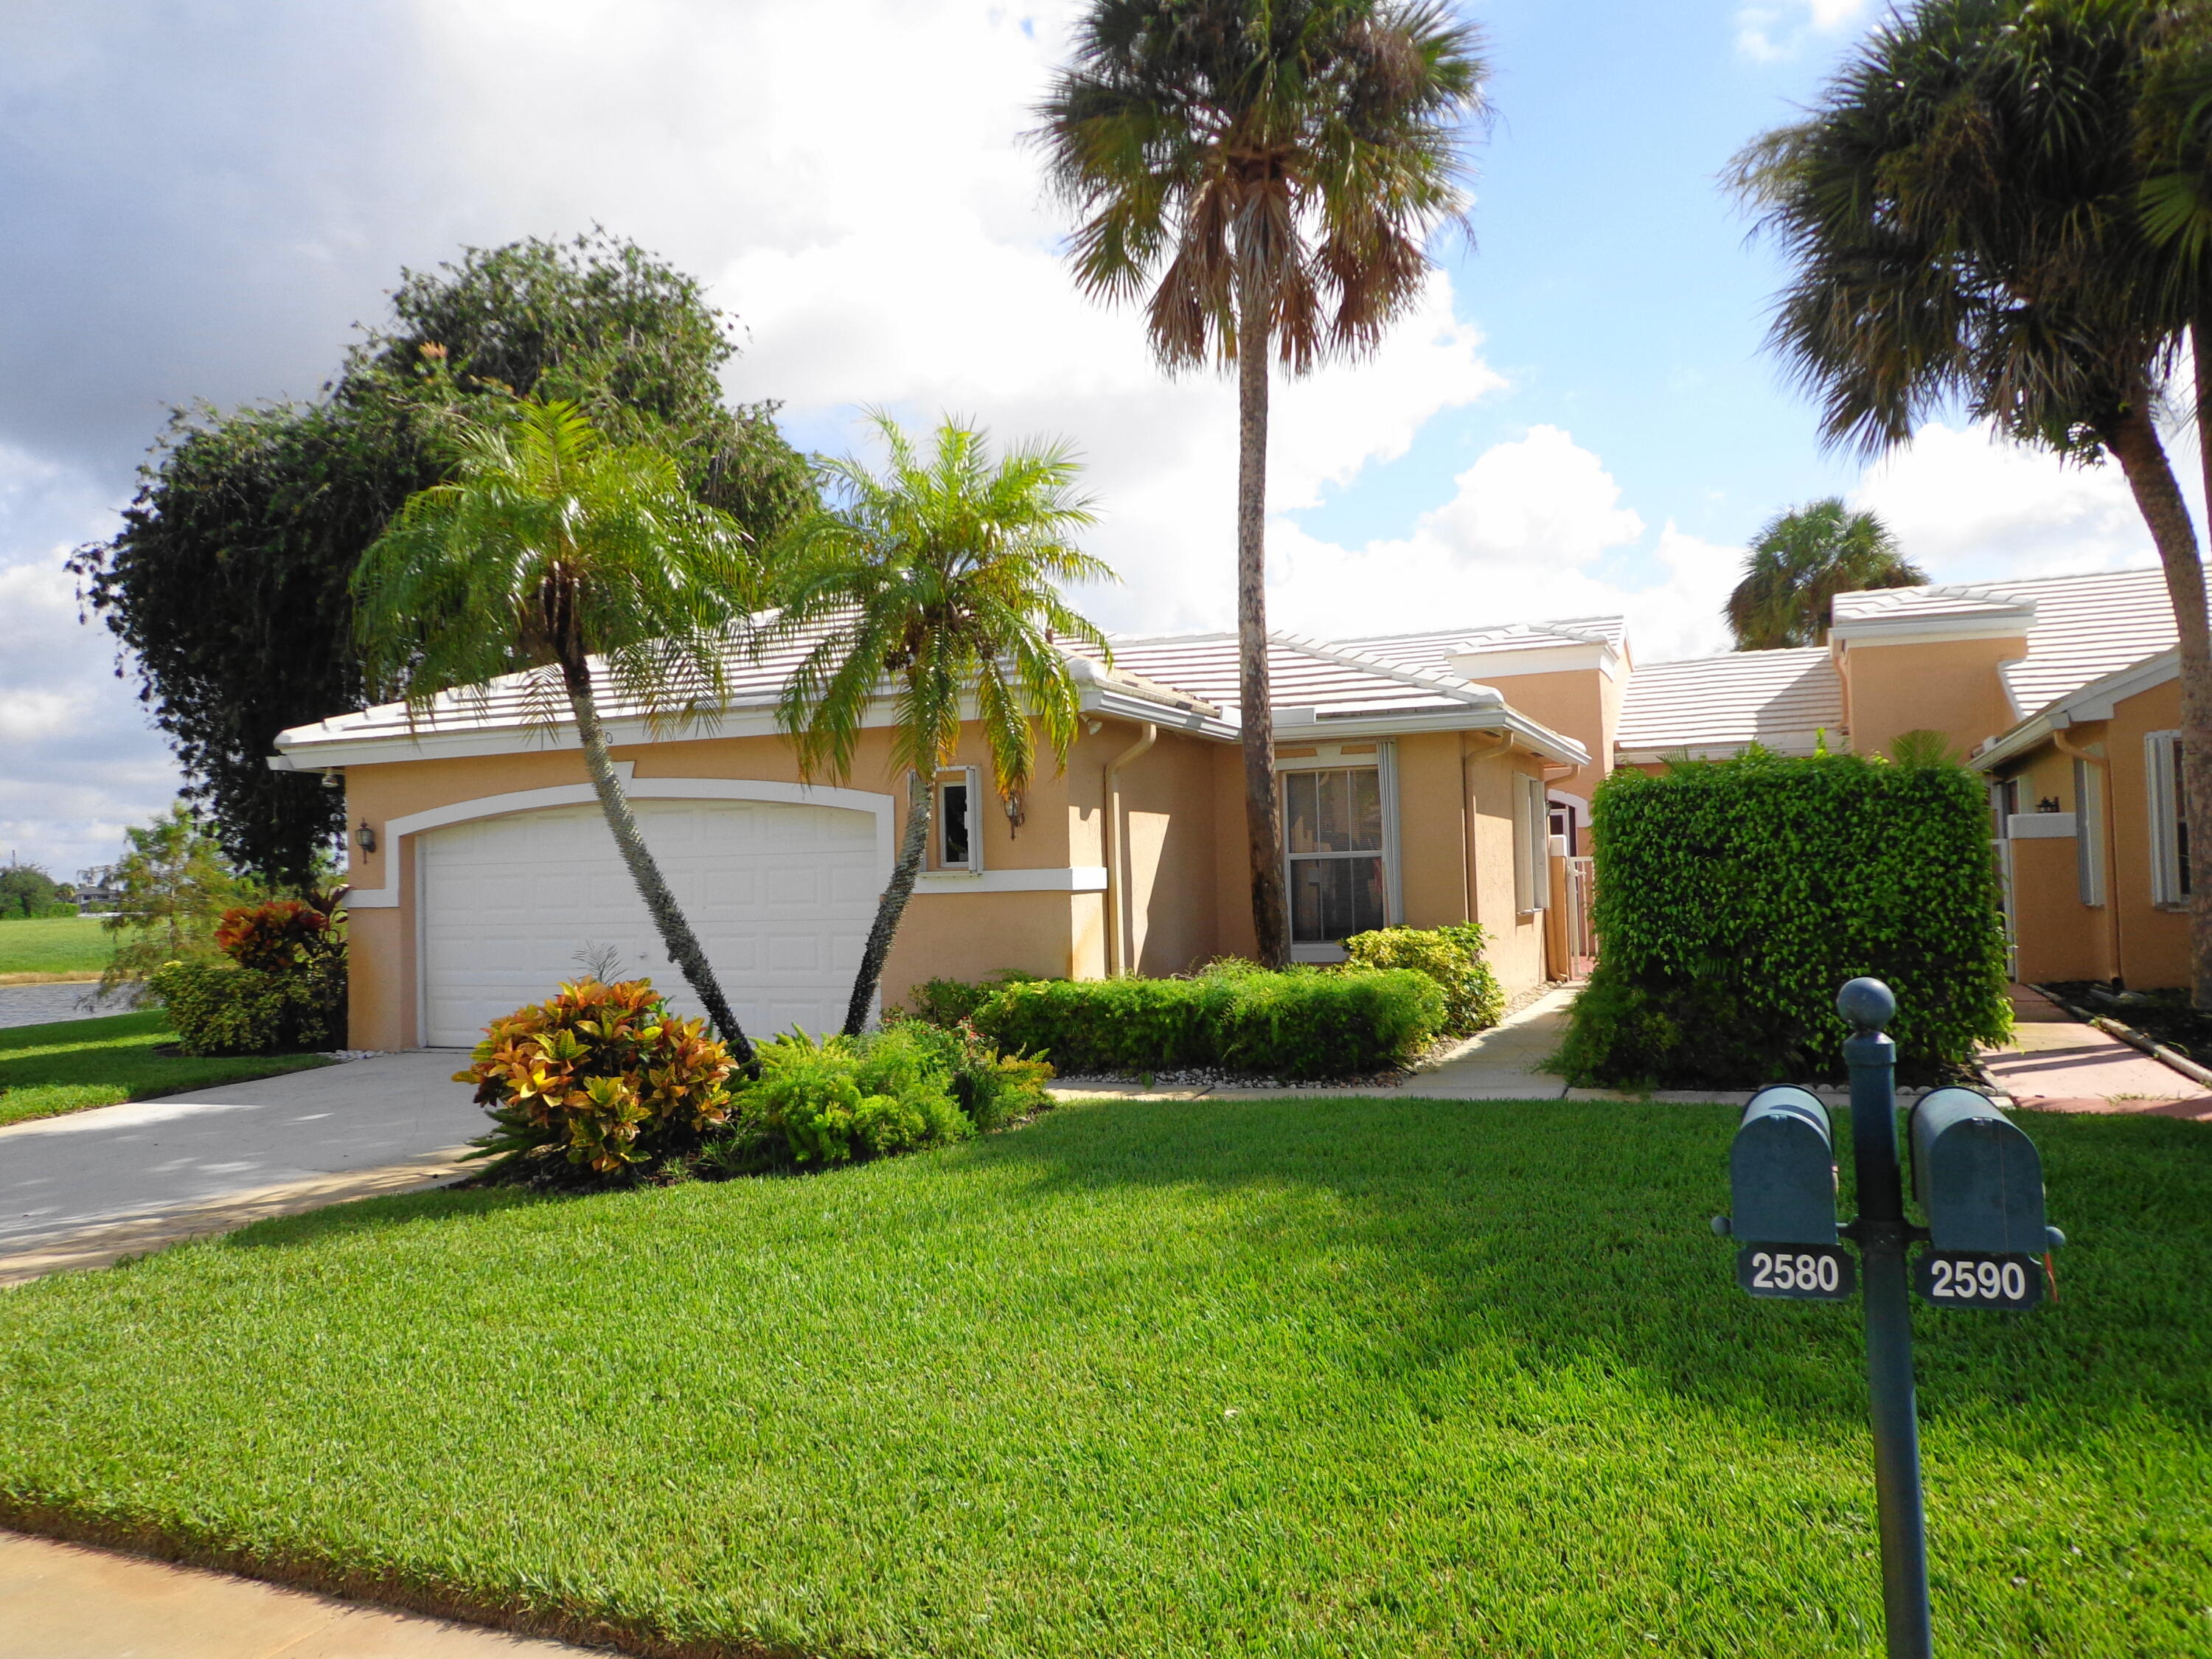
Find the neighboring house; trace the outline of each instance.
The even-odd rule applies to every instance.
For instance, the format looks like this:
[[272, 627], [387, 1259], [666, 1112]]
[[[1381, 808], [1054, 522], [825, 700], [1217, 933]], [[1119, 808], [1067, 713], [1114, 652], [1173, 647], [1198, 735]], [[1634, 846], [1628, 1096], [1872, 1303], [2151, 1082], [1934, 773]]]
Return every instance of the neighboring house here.
[[[1171, 972], [1251, 948], [1233, 635], [1117, 641], [1115, 668], [1074, 657], [1085, 718], [1064, 773], [1047, 758], [1016, 814], [1000, 810], [973, 728], [951, 768], [939, 775], [936, 842], [884, 978], [887, 1003], [927, 976], [980, 977], [1003, 968], [1055, 975]], [[352, 1042], [369, 1048], [468, 1045], [490, 1018], [542, 997], [606, 946], [689, 1006], [682, 981], [662, 954], [588, 787], [571, 726], [532, 725], [520, 684], [501, 681], [482, 706], [447, 697], [412, 729], [403, 707], [378, 708], [283, 732], [272, 766], [343, 774], [354, 831], [350, 869]], [[1348, 933], [1393, 923], [1481, 922], [1503, 981], [1526, 988], [1555, 971], [1545, 921], [1554, 880], [1547, 784], [1574, 780], [1586, 796], [1591, 750], [1462, 672], [1404, 665], [1368, 652], [1278, 636], [1271, 657], [1297, 956], [1332, 960]], [[686, 729], [657, 731], [619, 704], [604, 711], [647, 833], [750, 1032], [835, 1029], [897, 842], [905, 789], [889, 772], [886, 727], [866, 732], [849, 787], [805, 786], [775, 720], [775, 696], [805, 641], [738, 671], [726, 708]]]
[[[1906, 731], [1936, 729], [1989, 775], [2022, 977], [2122, 976], [2140, 987], [2185, 983], [2188, 856], [2175, 782], [2173, 629], [2160, 576], [2154, 571], [1842, 595], [1828, 646], [1637, 666], [1620, 617], [1435, 630], [1329, 642], [1275, 635], [1270, 661], [1296, 957], [1332, 961], [1347, 934], [1391, 923], [1480, 922], [1502, 982], [1517, 991], [1567, 970], [1565, 857], [1586, 854], [1589, 799], [1603, 769], [1741, 751], [1881, 750]], [[884, 980], [887, 1003], [932, 975], [1164, 974], [1252, 949], [1233, 635], [1116, 640], [1114, 668], [1075, 656], [1085, 719], [1064, 774], [1048, 763], [1011, 815], [989, 790], [987, 759], [972, 732], [938, 787], [935, 842]], [[518, 686], [502, 682], [482, 706], [447, 698], [416, 728], [397, 706], [366, 710], [281, 734], [273, 767], [343, 774], [354, 834], [351, 869], [353, 1041], [372, 1048], [466, 1045], [491, 1018], [546, 994], [605, 947], [690, 1004], [659, 946], [586, 782], [572, 728], [531, 724]], [[804, 786], [773, 711], [804, 641], [735, 671], [729, 705], [709, 720], [659, 732], [619, 706], [606, 713], [641, 818], [750, 1031], [835, 1027], [897, 840], [903, 799], [882, 725], [866, 734], [848, 787]]]

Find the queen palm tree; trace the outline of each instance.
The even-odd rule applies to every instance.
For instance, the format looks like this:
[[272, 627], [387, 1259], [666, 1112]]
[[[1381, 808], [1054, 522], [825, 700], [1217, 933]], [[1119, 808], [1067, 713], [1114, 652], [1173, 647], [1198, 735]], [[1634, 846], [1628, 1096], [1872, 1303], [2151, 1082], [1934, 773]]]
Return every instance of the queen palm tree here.
[[617, 847], [665, 948], [739, 1061], [750, 1064], [752, 1052], [705, 954], [646, 843], [613, 765], [599, 706], [599, 684], [662, 727], [717, 707], [724, 692], [731, 632], [757, 586], [757, 567], [733, 520], [691, 498], [674, 463], [655, 449], [605, 443], [574, 404], [520, 399], [507, 421], [463, 427], [453, 480], [414, 494], [362, 558], [352, 580], [357, 640], [371, 684], [403, 688], [411, 717], [420, 717], [442, 691], [483, 707], [495, 678], [520, 672], [532, 716], [550, 724], [564, 704], [576, 725], [588, 774]]
[[[2178, 629], [2186, 812], [2192, 823], [2212, 823], [2212, 633], [2197, 538], [2154, 419], [2190, 313], [2173, 258], [2145, 228], [2138, 96], [2160, 9], [2136, 0], [1922, 0], [1871, 33], [1805, 120], [1768, 135], [1738, 157], [1735, 179], [1796, 267], [1778, 307], [1772, 343], [1822, 403], [1828, 441], [1875, 453], [1907, 440], [1923, 417], [1956, 404], [2014, 438], [2083, 461], [2110, 456], [2119, 464], [2159, 553]], [[2212, 882], [2191, 897], [2194, 1001], [2212, 1009]]]
[[1074, 491], [1079, 465], [1061, 447], [1023, 445], [994, 461], [986, 432], [949, 418], [939, 425], [927, 458], [888, 415], [872, 417], [889, 455], [880, 476], [851, 458], [823, 466], [830, 501], [800, 520], [778, 545], [783, 608], [757, 636], [763, 650], [787, 641], [811, 641], [786, 683], [778, 712], [806, 776], [848, 777], [862, 729], [888, 699], [891, 720], [890, 766], [908, 774], [909, 810], [901, 849], [863, 951], [843, 1029], [850, 1036], [865, 1030], [895, 935], [921, 869], [933, 813], [935, 774], [953, 758], [970, 707], [986, 740], [995, 789], [1013, 807], [1031, 781], [1040, 731], [1063, 766], [1077, 731], [1080, 694], [1059, 640], [1084, 641], [1111, 660], [1105, 637], [1062, 599], [1057, 583], [1112, 579], [1110, 568], [1073, 545], [1072, 533], [1095, 522], [1089, 501]]
[[1429, 232], [1464, 216], [1460, 135], [1482, 107], [1483, 65], [1476, 32], [1434, 0], [1097, 0], [1078, 32], [1075, 53], [1038, 112], [1050, 180], [1083, 220], [1070, 249], [1079, 286], [1110, 301], [1133, 299], [1149, 283], [1148, 329], [1155, 353], [1170, 370], [1235, 362], [1238, 375], [1237, 605], [1241, 724], [1254, 921], [1259, 955], [1274, 966], [1288, 960], [1288, 921], [1274, 781], [1265, 609], [1264, 516], [1270, 355], [1299, 374], [1328, 355], [1368, 353], [1424, 285]]
[[1755, 536], [1746, 558], [1744, 576], [1730, 594], [1724, 613], [1741, 651], [1796, 647], [1826, 643], [1832, 599], [1837, 593], [1918, 585], [1929, 578], [1901, 554], [1892, 534], [1872, 512], [1850, 512], [1840, 498], [1830, 497], [1776, 515]]

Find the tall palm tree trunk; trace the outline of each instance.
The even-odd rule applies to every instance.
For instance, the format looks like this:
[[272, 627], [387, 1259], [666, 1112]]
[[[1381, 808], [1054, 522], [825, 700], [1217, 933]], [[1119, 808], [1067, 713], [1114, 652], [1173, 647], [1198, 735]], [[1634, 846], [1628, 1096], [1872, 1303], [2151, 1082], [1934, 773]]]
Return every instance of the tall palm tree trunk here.
[[717, 1032], [741, 1066], [751, 1066], [753, 1048], [729, 1007], [707, 956], [678, 904], [645, 841], [611, 762], [604, 727], [598, 714], [587, 664], [564, 659], [561, 664], [564, 684], [575, 717], [588, 774], [615, 842], [666, 950], [705, 1008]]
[[1237, 510], [1237, 611], [1240, 715], [1252, 908], [1257, 960], [1269, 968], [1284, 968], [1289, 961], [1289, 933], [1283, 851], [1274, 778], [1265, 590], [1265, 496], [1269, 402], [1269, 323], [1261, 283], [1248, 273], [1238, 281], [1239, 466]]
[[[2192, 1002], [2199, 1009], [2212, 1009], [2212, 627], [2197, 538], [2185, 503], [2154, 423], [2147, 389], [2118, 422], [2109, 446], [2121, 465], [2159, 553], [2177, 626], [2180, 672], [2182, 784], [2185, 820], [2191, 828], [2190, 917]], [[2207, 367], [2206, 349], [2199, 334], [2196, 365], [2201, 386]], [[2212, 470], [2212, 452], [2206, 453], [2207, 466]]]
[[908, 817], [901, 848], [890, 880], [883, 892], [856, 977], [843, 1028], [844, 1035], [856, 1037], [866, 1029], [890, 946], [916, 882], [924, 854], [933, 815], [933, 781], [917, 771], [910, 778]]

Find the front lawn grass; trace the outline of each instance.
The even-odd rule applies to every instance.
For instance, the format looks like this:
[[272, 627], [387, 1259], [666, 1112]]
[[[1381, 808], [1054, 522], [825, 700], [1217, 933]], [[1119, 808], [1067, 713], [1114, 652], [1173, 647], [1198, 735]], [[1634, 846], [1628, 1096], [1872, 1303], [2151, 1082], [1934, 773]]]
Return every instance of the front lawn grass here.
[[[952, 1656], [1878, 1654], [1880, 1601], [1857, 1306], [1751, 1302], [1706, 1219], [1725, 1206], [1728, 1108], [1364, 1099], [1071, 1104], [1023, 1131], [835, 1174], [556, 1200], [501, 1190], [418, 1194], [347, 1206], [0, 1296], [0, 1520], [163, 1547], [274, 1574], [571, 1630], [617, 1628], [652, 1652]], [[1939, 1650], [1948, 1654], [2201, 1655], [2212, 1639], [2212, 1134], [2166, 1120], [2033, 1118], [2066, 1249], [2057, 1306], [2035, 1315], [1917, 1314]]]
[[0, 975], [25, 982], [39, 977], [99, 974], [108, 963], [118, 936], [105, 929], [98, 920], [75, 916], [23, 918], [0, 919]]
[[176, 1040], [161, 1010], [150, 1010], [102, 1018], [0, 1029], [0, 1125], [319, 1066], [331, 1062], [316, 1054], [202, 1058], [161, 1055], [153, 1051]]

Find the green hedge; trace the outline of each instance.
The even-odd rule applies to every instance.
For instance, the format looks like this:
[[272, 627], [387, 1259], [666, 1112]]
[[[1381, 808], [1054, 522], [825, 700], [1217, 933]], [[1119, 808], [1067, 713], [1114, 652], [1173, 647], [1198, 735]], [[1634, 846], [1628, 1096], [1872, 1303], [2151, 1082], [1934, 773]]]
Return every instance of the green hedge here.
[[1323, 1079], [1361, 1074], [1407, 1060], [1443, 1029], [1445, 996], [1435, 982], [1418, 971], [1292, 971], [1279, 973], [1231, 968], [1184, 979], [1122, 978], [1089, 981], [1039, 981], [1001, 985], [974, 1007], [974, 1026], [1002, 1049], [1042, 1055], [1063, 1073], [1107, 1070], [1154, 1071], [1210, 1065], [1291, 1079]]
[[1896, 992], [1899, 1010], [1891, 1030], [1905, 1081], [1934, 1080], [2009, 1030], [2005, 945], [1985, 793], [1978, 779], [1957, 764], [1904, 764], [1850, 755], [1784, 759], [1756, 752], [1727, 762], [1678, 763], [1661, 775], [1616, 771], [1596, 790], [1593, 811], [1599, 963], [1577, 1004], [1557, 1066], [1575, 1085], [1740, 1087], [1842, 1076], [1843, 1024], [1833, 1010], [1837, 990], [1854, 975], [1875, 975]]
[[1363, 968], [1413, 969], [1436, 981], [1444, 998], [1443, 1036], [1465, 1037], [1497, 1024], [1504, 1012], [1505, 996], [1484, 955], [1486, 932], [1476, 924], [1449, 924], [1429, 929], [1395, 927], [1354, 935], [1343, 941], [1349, 962]]
[[164, 1005], [183, 1053], [196, 1055], [245, 1054], [331, 1048], [344, 1043], [345, 972], [342, 963], [331, 963], [276, 972], [173, 961], [149, 975], [148, 984]]

